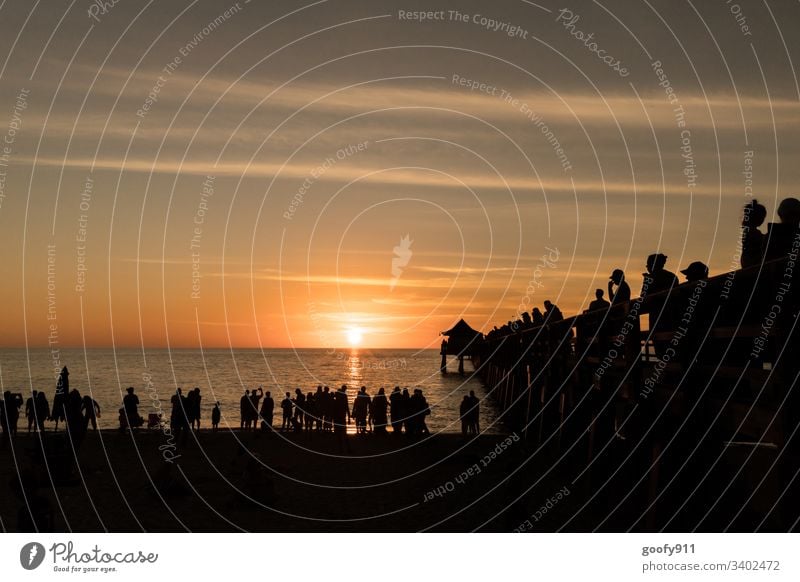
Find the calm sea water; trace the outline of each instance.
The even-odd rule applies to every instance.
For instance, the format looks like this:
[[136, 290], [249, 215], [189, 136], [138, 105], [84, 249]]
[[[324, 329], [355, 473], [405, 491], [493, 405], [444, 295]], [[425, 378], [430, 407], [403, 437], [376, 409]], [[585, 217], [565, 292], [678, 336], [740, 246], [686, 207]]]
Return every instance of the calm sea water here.
[[[179, 386], [185, 392], [195, 387], [201, 388], [203, 427], [210, 428], [210, 413], [215, 401], [220, 400], [224, 424], [239, 427], [239, 400], [244, 390], [262, 385], [265, 392], [269, 390], [276, 401], [276, 417], [279, 421], [281, 395], [301, 387], [304, 392], [315, 391], [318, 384], [327, 385], [334, 389], [346, 383], [351, 402], [360, 386], [365, 385], [372, 396], [383, 386], [388, 396], [394, 386], [422, 389], [432, 409], [428, 424], [432, 432], [460, 432], [458, 408], [463, 396], [473, 389], [481, 399], [481, 429], [493, 433], [504, 432], [497, 420], [497, 410], [478, 377], [469, 377], [470, 363], [465, 364], [468, 374], [463, 378], [453, 373], [443, 377], [438, 371], [440, 357], [437, 350], [377, 350], [337, 351], [308, 349], [304, 350], [162, 350], [62, 349], [55, 360], [49, 349], [2, 349], [0, 353], [0, 377], [3, 389], [22, 393], [26, 400], [32, 390], [44, 390], [51, 404], [55, 390], [57, 370], [65, 364], [70, 372], [70, 388], [77, 388], [82, 394], [91, 393], [103, 410], [98, 424], [103, 428], [118, 428], [118, 412], [126, 388], [133, 385], [140, 400], [140, 414], [145, 417], [161, 407], [165, 419], [169, 417], [171, 396]], [[458, 369], [453, 360], [448, 367], [452, 372]], [[27, 426], [21, 418], [20, 428]]]

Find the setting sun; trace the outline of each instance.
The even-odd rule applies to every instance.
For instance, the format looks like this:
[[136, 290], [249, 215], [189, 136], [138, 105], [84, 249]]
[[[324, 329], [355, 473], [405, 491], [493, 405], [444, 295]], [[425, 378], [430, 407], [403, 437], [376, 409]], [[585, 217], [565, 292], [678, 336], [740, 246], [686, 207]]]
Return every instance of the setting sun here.
[[348, 342], [352, 346], [356, 346], [360, 344], [362, 340], [363, 334], [361, 328], [349, 328], [346, 332]]

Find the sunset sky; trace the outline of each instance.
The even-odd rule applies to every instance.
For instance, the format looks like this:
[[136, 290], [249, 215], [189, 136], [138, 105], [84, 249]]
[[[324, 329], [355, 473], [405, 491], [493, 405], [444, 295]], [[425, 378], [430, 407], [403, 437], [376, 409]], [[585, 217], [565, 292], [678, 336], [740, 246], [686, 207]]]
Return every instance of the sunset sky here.
[[[436, 347], [439, 333], [462, 317], [483, 332], [550, 298], [568, 315], [584, 308], [614, 268], [624, 268], [636, 293], [647, 253], [662, 251], [674, 272], [695, 260], [705, 261], [714, 275], [728, 271], [735, 259], [741, 208], [751, 191], [773, 212], [781, 198], [799, 193], [800, 91], [791, 66], [800, 59], [798, 4], [659, 1], [635, 3], [419, 2], [120, 1], [104, 11], [91, 2], [8, 0], [0, 12], [0, 157], [0, 235], [4, 273], [2, 346], [81, 346], [332, 347], [359, 339], [368, 347]], [[419, 10], [443, 11], [443, 18], [419, 22], [402, 14]], [[603, 55], [620, 61], [628, 75], [603, 61]]]

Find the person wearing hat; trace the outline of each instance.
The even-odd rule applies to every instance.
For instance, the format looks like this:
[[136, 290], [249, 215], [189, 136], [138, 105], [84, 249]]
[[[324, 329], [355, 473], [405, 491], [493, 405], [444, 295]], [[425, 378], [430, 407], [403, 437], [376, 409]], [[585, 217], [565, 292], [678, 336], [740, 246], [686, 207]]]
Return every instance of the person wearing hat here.
[[641, 295], [643, 296], [664, 291], [668, 291], [679, 284], [677, 276], [664, 268], [668, 257], [661, 253], [656, 253], [648, 256], [647, 263], [647, 273], [643, 273], [644, 281]]
[[708, 267], [703, 263], [699, 261], [694, 261], [687, 268], [680, 271], [686, 278], [686, 282], [694, 282], [709, 278], [708, 277]]
[[609, 278], [608, 287], [608, 293], [609, 301], [613, 304], [617, 304], [629, 301], [631, 296], [630, 288], [625, 279], [624, 271], [620, 269], [615, 269]]

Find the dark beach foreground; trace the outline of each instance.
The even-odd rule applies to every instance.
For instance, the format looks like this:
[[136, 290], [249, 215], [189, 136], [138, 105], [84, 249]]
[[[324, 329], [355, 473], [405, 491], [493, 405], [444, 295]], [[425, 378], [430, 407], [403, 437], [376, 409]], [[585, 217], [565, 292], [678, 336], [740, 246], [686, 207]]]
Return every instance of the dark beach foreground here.
[[[103, 532], [246, 531], [358, 532], [469, 531], [648, 531], [647, 485], [623, 468], [603, 474], [601, 463], [586, 470], [585, 458], [540, 450], [516, 435], [482, 435], [468, 441], [456, 434], [439, 434], [417, 440], [391, 435], [346, 436], [345, 446], [335, 434], [277, 434], [228, 431], [191, 433], [184, 442], [172, 440], [156, 429], [133, 434], [114, 431], [89, 432], [74, 455], [64, 432], [46, 434], [44, 451], [38, 435], [19, 434], [13, 447], [0, 448], [0, 517], [4, 531], [34, 531], [34, 520], [41, 531]], [[748, 499], [748, 488], [737, 485], [724, 488], [726, 497], [699, 527], [711, 531], [723, 530], [734, 514], [738, 515], [732, 529], [751, 531], [769, 510]], [[712, 506], [708, 499], [720, 499], [714, 491], [731, 482], [725, 475], [712, 476], [707, 489], [689, 498], [669, 494], [660, 500], [660, 512], [675, 513], [674, 527], [683, 530]], [[787, 529], [773, 513], [762, 529]], [[608, 450], [620, 460], [626, 451]]]

